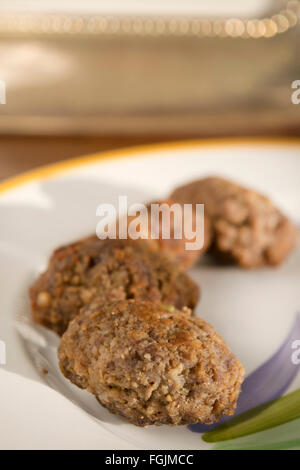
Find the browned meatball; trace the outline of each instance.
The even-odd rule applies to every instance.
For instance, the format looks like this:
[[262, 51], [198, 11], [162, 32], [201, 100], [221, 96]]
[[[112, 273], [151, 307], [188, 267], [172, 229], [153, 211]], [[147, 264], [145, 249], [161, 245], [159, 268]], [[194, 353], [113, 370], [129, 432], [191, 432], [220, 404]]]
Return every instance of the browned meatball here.
[[97, 303], [87, 306], [70, 324], [62, 338], [58, 353], [61, 369], [64, 375], [76, 385], [91, 392], [109, 410], [124, 417], [137, 426], [172, 424], [211, 423], [234, 413], [244, 375], [244, 369], [222, 339], [210, 325], [200, 318], [192, 317], [188, 308], [181, 311], [155, 303], [129, 300], [99, 307]]
[[99, 303], [128, 299], [133, 299], [158, 301], [181, 308], [185, 306], [193, 309], [198, 301], [199, 289], [189, 276], [180, 269], [166, 256], [159, 251], [157, 245], [145, 240], [100, 240], [94, 236], [56, 250], [52, 256], [47, 271], [39, 277], [30, 290], [30, 294], [34, 320], [39, 323], [55, 331], [60, 335], [66, 330], [70, 320], [76, 316], [84, 305], [89, 304], [96, 296]]
[[276, 265], [281, 263], [295, 246], [298, 236], [298, 231], [292, 223], [275, 207], [269, 199], [258, 193], [221, 178], [215, 177], [210, 177], [179, 187], [172, 193], [171, 198], [182, 203], [203, 203], [205, 207], [205, 213], [211, 220], [214, 232], [213, 237], [213, 252], [225, 261], [234, 262], [243, 267], [248, 268], [266, 265]]
[[[194, 232], [196, 227], [196, 216], [194, 207], [191, 214], [190, 220], [186, 220], [189, 214], [185, 214], [183, 206], [179, 205], [181, 212], [181, 217], [174, 219], [173, 206], [179, 204], [171, 200], [163, 200], [161, 201], [153, 201], [147, 205], [147, 213], [145, 216], [146, 221], [145, 228], [140, 224], [137, 230], [140, 235], [152, 240], [158, 244], [160, 249], [174, 260], [178, 264], [185, 269], [191, 268], [207, 250], [211, 242], [211, 226], [209, 217], [205, 217], [204, 224], [204, 246], [200, 249], [192, 250], [186, 248], [186, 244], [195, 242], [195, 237], [189, 240], [185, 235], [184, 226], [185, 222]], [[153, 215], [151, 219], [151, 204], [158, 205], [166, 211], [165, 216], [160, 212], [155, 225]], [[175, 223], [179, 223], [182, 229], [181, 238], [175, 238]], [[163, 238], [163, 229], [166, 228], [168, 223], [170, 223], [170, 238]], [[128, 217], [128, 228], [135, 217]], [[156, 233], [156, 239], [153, 237]], [[170, 218], [168, 217], [170, 213]]]

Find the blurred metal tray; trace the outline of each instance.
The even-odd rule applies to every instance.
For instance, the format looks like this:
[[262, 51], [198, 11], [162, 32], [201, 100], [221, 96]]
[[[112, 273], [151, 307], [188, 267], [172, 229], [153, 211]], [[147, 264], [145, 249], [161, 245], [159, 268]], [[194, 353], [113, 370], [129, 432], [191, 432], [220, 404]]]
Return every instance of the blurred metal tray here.
[[7, 105], [0, 105], [0, 133], [57, 134], [123, 134], [214, 135], [269, 133], [299, 128], [299, 108], [291, 103], [291, 82], [300, 77], [299, 35], [299, 1], [281, 1], [275, 2], [277, 9], [260, 19], [216, 19], [171, 17], [128, 17], [32, 13], [22, 14], [0, 12], [0, 79], [5, 81], [7, 89]]

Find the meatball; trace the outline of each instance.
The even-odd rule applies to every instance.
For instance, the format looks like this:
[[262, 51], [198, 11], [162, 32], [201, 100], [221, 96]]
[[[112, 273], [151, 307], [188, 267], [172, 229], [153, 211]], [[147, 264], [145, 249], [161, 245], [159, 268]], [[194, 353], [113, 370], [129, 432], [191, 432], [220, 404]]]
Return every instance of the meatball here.
[[234, 413], [244, 376], [244, 369], [222, 339], [210, 325], [203, 320], [192, 316], [187, 308], [179, 311], [174, 308], [147, 301], [126, 300], [100, 307], [95, 302], [88, 306], [71, 322], [61, 341], [58, 352], [61, 371], [71, 382], [95, 395], [99, 402], [111, 412], [119, 415], [139, 426], [168, 424], [172, 425], [215, 422], [225, 415], [230, 415]]
[[[146, 206], [147, 212], [144, 216], [146, 222], [141, 222], [136, 229], [140, 236], [147, 239], [152, 240], [157, 243], [160, 249], [169, 256], [184, 269], [191, 268], [207, 250], [210, 245], [211, 239], [211, 228], [210, 219], [207, 217], [204, 218], [204, 231], [203, 236], [204, 242], [203, 247], [196, 249], [187, 249], [186, 244], [195, 243], [196, 236], [190, 239], [186, 236], [185, 227], [185, 223], [189, 229], [195, 232], [196, 224], [196, 212], [194, 206], [191, 213], [185, 212], [183, 206], [171, 200], [163, 200], [161, 201], [153, 201]], [[151, 209], [151, 205], [159, 205], [160, 211], [155, 220]], [[128, 217], [127, 223], [128, 229], [136, 217]], [[176, 212], [179, 205], [179, 217], [174, 217], [174, 208]], [[181, 229], [180, 237], [176, 238], [176, 229]], [[140, 220], [144, 220], [142, 215]], [[170, 231], [168, 231], [168, 223]], [[167, 236], [163, 235], [165, 232]]]
[[277, 265], [283, 262], [296, 243], [298, 236], [298, 232], [296, 228], [272, 203], [268, 198], [256, 192], [224, 179], [216, 177], [209, 177], [178, 188], [172, 193], [171, 198], [182, 203], [203, 203], [205, 207], [205, 213], [211, 220], [214, 233], [213, 238], [212, 251], [222, 260], [235, 263], [242, 267], [249, 268], [267, 265]]
[[47, 271], [43, 273], [31, 288], [30, 293], [34, 320], [62, 335], [69, 323], [79, 312], [81, 308], [96, 298], [99, 304], [111, 301], [130, 299], [158, 301], [180, 308], [187, 306], [192, 309], [196, 306], [199, 296], [199, 288], [186, 273], [179, 268], [166, 256], [159, 251], [157, 245], [145, 240], [100, 240], [95, 236], [88, 238], [56, 250], [52, 256]]

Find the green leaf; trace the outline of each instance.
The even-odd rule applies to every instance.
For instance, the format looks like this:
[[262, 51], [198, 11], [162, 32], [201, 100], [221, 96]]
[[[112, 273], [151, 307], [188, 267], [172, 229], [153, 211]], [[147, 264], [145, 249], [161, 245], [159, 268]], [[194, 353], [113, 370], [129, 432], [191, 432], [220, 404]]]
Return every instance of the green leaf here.
[[217, 443], [213, 446], [213, 450], [272, 450], [299, 449], [300, 445], [300, 420], [298, 419], [284, 424], [268, 430], [250, 435], [235, 439]]
[[240, 415], [226, 423], [207, 433], [202, 436], [203, 441], [210, 443], [224, 441], [237, 438], [266, 430], [280, 425], [296, 419], [300, 417], [300, 388], [294, 392], [287, 395], [279, 399], [260, 406]]

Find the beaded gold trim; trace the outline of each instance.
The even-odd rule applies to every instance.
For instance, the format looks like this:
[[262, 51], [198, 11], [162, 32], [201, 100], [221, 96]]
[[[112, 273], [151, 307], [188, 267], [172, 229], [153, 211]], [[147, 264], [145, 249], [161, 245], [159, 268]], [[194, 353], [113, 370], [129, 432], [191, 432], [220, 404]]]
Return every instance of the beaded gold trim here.
[[236, 18], [220, 20], [214, 20], [190, 18], [155, 18], [95, 16], [81, 15], [65, 16], [59, 14], [55, 15], [29, 14], [22, 15], [2, 13], [0, 17], [0, 33], [62, 34], [113, 35], [158, 36], [179, 36], [216, 37], [269, 38], [287, 31], [292, 28], [298, 23], [300, 14], [300, 0], [291, 0], [286, 2], [285, 8], [272, 16], [260, 19], [240, 19]]

